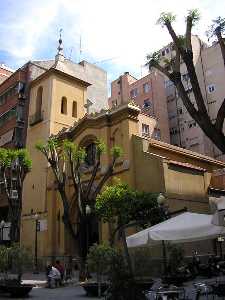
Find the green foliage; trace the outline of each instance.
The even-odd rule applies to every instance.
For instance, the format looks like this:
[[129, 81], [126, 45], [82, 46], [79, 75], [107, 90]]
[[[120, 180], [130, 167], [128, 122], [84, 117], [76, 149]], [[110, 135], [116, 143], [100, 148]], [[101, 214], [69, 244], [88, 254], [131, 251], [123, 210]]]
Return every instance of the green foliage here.
[[21, 277], [25, 269], [31, 266], [32, 264], [32, 257], [29, 251], [23, 247], [19, 246], [19, 244], [13, 244], [12, 246], [8, 247], [4, 246], [0, 246], [0, 272], [4, 274], [6, 278], [8, 272], [15, 273], [20, 277]]
[[100, 139], [99, 139], [95, 142], [96, 146], [97, 154], [99, 157], [100, 155], [105, 153], [106, 151], [106, 146], [104, 142]]
[[160, 62], [161, 55], [160, 51], [156, 51], [156, 52], [151, 53], [146, 56], [146, 60], [147, 60], [146, 66], [149, 66], [149, 68], [153, 67], [155, 64], [159, 64]]
[[121, 157], [123, 155], [123, 151], [121, 147], [117, 146], [113, 146], [115, 147], [112, 147], [111, 152], [111, 154], [115, 159]]
[[111, 266], [109, 275], [110, 287], [110, 294], [107, 299], [114, 300], [119, 300], [132, 299], [131, 296], [131, 287], [133, 282], [132, 281], [129, 274], [128, 269], [123, 256], [121, 252], [118, 251], [117, 254], [112, 257]]
[[25, 169], [26, 171], [30, 171], [32, 166], [32, 162], [29, 156], [29, 154], [27, 150], [25, 149], [10, 149], [0, 148], [0, 165], [6, 167], [11, 167], [11, 166], [18, 158], [19, 165]]
[[112, 263], [113, 257], [117, 255], [117, 249], [110, 247], [108, 244], [104, 243], [102, 244], [94, 244], [94, 245], [90, 247], [87, 259], [88, 266], [90, 271], [95, 272], [99, 275], [108, 274], [109, 274]]
[[192, 20], [192, 24], [194, 25], [199, 21], [201, 16], [199, 10], [197, 9], [191, 9], [193, 10], [188, 10], [187, 18], [190, 18]]
[[16, 154], [19, 160], [20, 165], [24, 167], [25, 168], [30, 171], [32, 167], [32, 162], [31, 160], [28, 152], [27, 149], [18, 149], [20, 150], [16, 150]]
[[102, 218], [104, 222], [115, 222], [116, 218], [116, 217], [121, 216], [120, 217], [123, 221], [125, 223], [129, 222], [130, 218], [129, 214], [130, 208], [130, 204], [133, 202], [132, 199], [135, 198], [135, 193], [127, 184], [120, 183], [111, 186], [107, 186], [102, 193], [98, 195], [96, 200], [96, 204], [95, 206], [97, 215], [101, 217]]
[[0, 246], [0, 273], [6, 273], [8, 270], [8, 249], [4, 246]]
[[130, 253], [132, 258], [134, 269], [135, 277], [150, 277], [152, 269], [152, 265], [153, 263], [151, 253], [151, 248], [147, 247], [143, 247], [145, 248], [132, 248], [130, 249]]
[[66, 139], [66, 140], [63, 141], [62, 146], [62, 152], [65, 156], [65, 159], [68, 160], [71, 155], [72, 160], [76, 162], [83, 162], [85, 160], [86, 154], [85, 149], [80, 147], [80, 148], [74, 143]]
[[4, 148], [0, 148], [0, 165], [3, 166], [7, 166], [9, 164], [8, 157], [8, 150]]
[[9, 263], [14, 273], [15, 272], [21, 276], [25, 270], [27, 268], [31, 266], [32, 264], [32, 257], [30, 253], [26, 248], [21, 246], [18, 244], [13, 244], [12, 246], [8, 248], [8, 255]]
[[215, 36], [217, 32], [221, 32], [219, 33], [224, 34], [225, 32], [225, 18], [223, 18], [219, 16], [219, 17], [215, 18], [217, 19], [212, 20], [212, 24], [211, 25], [206, 33], [206, 34], [209, 39], [214, 36]]
[[124, 225], [129, 223], [131, 221], [139, 221], [144, 226], [150, 223], [155, 224], [161, 221], [161, 216], [159, 212], [158, 206], [157, 199], [158, 194], [149, 193], [136, 191], [131, 188], [126, 184], [118, 182], [116, 184], [106, 187], [102, 193], [97, 196], [95, 208], [97, 215], [102, 218], [103, 222], [110, 222], [115, 223], [117, 220]]
[[167, 24], [167, 23], [171, 23], [175, 21], [176, 19], [176, 15], [175, 15], [171, 12], [162, 12], [160, 15], [159, 19], [157, 20], [157, 24], [159, 24], [163, 26]]

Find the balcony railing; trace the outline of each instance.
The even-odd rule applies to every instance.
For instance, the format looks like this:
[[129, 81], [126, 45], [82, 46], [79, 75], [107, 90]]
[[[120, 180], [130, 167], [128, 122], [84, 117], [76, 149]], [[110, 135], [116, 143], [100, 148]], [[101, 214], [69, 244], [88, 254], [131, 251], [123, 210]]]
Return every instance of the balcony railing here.
[[36, 112], [36, 113], [30, 116], [29, 119], [29, 125], [32, 126], [33, 126], [38, 123], [42, 121], [43, 121], [43, 112]]

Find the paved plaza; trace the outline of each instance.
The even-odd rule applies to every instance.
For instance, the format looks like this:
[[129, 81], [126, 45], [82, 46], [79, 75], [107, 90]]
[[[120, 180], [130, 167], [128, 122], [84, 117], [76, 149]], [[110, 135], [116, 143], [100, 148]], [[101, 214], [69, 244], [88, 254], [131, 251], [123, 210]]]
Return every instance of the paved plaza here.
[[[42, 300], [48, 300], [46, 299], [52, 300], [50, 299], [59, 300], [69, 299], [78, 300], [86, 300], [90, 299], [95, 300], [100, 298], [88, 297], [87, 297], [84, 291], [81, 287], [77, 286], [68, 286], [70, 287], [65, 287], [52, 289], [44, 288], [41, 287], [35, 288], [31, 291], [29, 298], [17, 298], [17, 299], [21, 299]], [[0, 295], [0, 299], [3, 300], [15, 299], [15, 298], [6, 297], [6, 296], [2, 298]]]

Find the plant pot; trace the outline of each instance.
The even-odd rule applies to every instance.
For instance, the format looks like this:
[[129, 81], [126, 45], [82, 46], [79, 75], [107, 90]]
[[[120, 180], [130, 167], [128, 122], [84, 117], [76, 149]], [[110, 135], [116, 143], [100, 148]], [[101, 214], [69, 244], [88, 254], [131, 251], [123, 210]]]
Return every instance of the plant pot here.
[[140, 280], [135, 280], [135, 284], [138, 290], [142, 291], [146, 291], [150, 290], [153, 284], [154, 284], [154, 280], [151, 279], [147, 280], [142, 280], [138, 279]]
[[[98, 295], [98, 283], [96, 282], [82, 282], [84, 283], [80, 283], [80, 286], [84, 289], [88, 296], [93, 296], [97, 297]], [[109, 285], [108, 283], [104, 282], [102, 283], [101, 284], [101, 295], [105, 294], [104, 293], [107, 289]]]
[[162, 282], [166, 284], [171, 285], [171, 284], [173, 285], [180, 286], [185, 282], [186, 278], [183, 276], [179, 276], [173, 275], [175, 276], [170, 275], [172, 276], [167, 276], [162, 278]]
[[22, 284], [20, 285], [5, 285], [5, 287], [3, 287], [4, 291], [4, 292], [9, 293], [12, 297], [19, 298], [28, 296], [33, 287], [33, 285], [26, 284]]

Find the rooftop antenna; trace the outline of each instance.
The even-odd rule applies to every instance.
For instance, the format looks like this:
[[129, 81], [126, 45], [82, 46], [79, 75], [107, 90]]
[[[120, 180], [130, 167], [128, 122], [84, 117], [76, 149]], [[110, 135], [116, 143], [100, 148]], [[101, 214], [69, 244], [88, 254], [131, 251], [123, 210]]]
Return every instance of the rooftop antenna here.
[[59, 61], [63, 61], [64, 59], [63, 47], [62, 34], [62, 29], [60, 29], [59, 32], [60, 36], [59, 37], [58, 44], [57, 53], [55, 57], [55, 61], [57, 62]]
[[82, 51], [82, 37], [80, 34], [80, 38], [79, 49], [79, 61], [81, 61]]
[[71, 47], [69, 56], [69, 60], [71, 60], [72, 54], [74, 47]]

